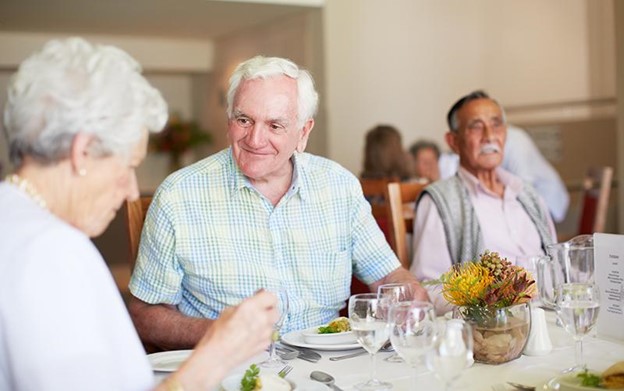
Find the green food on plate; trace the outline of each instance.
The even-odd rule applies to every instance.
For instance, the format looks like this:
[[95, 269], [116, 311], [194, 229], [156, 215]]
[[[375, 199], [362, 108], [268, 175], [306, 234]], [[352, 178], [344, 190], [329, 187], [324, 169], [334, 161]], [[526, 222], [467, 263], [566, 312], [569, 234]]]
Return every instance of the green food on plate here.
[[241, 380], [241, 384], [240, 391], [254, 391], [256, 388], [257, 382], [259, 375], [260, 371], [258, 367], [253, 363], [246, 371], [244, 375]]
[[344, 317], [340, 317], [333, 320], [326, 326], [321, 326], [317, 329], [319, 334], [330, 334], [343, 332], [350, 331], [351, 329], [348, 319]]
[[581, 379], [581, 385], [586, 387], [603, 388], [601, 385], [601, 380], [602, 380], [600, 375], [591, 373], [586, 370], [576, 375]]

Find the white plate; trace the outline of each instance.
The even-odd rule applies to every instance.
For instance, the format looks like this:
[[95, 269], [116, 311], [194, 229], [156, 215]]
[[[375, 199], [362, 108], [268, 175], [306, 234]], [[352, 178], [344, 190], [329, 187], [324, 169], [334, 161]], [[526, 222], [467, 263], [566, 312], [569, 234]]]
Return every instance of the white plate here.
[[356, 337], [352, 331], [341, 332], [337, 333], [319, 334], [318, 331], [319, 327], [313, 327], [302, 331], [303, 341], [309, 344], [327, 345], [350, 344], [357, 343]]
[[581, 385], [581, 379], [575, 376], [577, 374], [566, 374], [554, 378], [550, 380], [544, 385], [543, 389], [550, 391], [594, 391], [599, 390], [599, 388], [591, 387], [586, 387]]
[[167, 372], [173, 372], [177, 370], [181, 365], [191, 354], [193, 350], [179, 350], [177, 351], [168, 351], [149, 354], [147, 357], [154, 371]]
[[[242, 372], [237, 374], [233, 375], [226, 378], [221, 382], [221, 386], [222, 390], [227, 391], [240, 391], [241, 381], [243, 376]], [[296, 390], [296, 385], [291, 379], [286, 379], [290, 384], [292, 390]]]
[[[328, 389], [324, 384], [311, 380], [307, 378], [303, 378], [294, 376], [290, 376], [285, 380], [288, 380], [292, 387], [294, 391], [327, 391]], [[221, 383], [221, 391], [240, 391], [240, 383], [243, 373], [238, 373], [225, 378]]]
[[288, 333], [281, 336], [281, 340], [283, 343], [297, 347], [308, 348], [318, 350], [334, 351], [341, 350], [349, 350], [356, 349], [361, 347], [357, 342], [353, 343], [341, 344], [333, 344], [329, 345], [325, 344], [310, 344], [306, 343], [304, 339], [301, 331], [293, 331]]

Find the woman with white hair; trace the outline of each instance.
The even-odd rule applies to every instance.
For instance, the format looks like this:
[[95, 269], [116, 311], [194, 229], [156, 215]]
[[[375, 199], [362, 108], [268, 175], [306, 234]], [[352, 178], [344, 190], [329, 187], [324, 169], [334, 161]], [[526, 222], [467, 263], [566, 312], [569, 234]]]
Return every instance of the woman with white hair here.
[[[63, 41], [53, 41], [24, 61], [10, 83], [4, 117], [5, 130], [10, 150], [10, 159], [17, 171], [0, 184], [0, 352], [0, 390], [146, 390], [154, 387], [153, 375], [142, 346], [114, 283], [103, 260], [89, 239], [103, 233], [125, 200], [136, 199], [139, 195], [135, 170], [145, 156], [149, 132], [160, 132], [167, 118], [167, 107], [161, 95], [141, 76], [139, 64], [123, 51], [109, 46], [93, 46], [81, 39], [75, 38]], [[231, 368], [267, 347], [277, 315], [275, 296], [264, 291], [226, 311], [197, 345], [194, 353], [181, 369], [157, 387], [164, 390], [211, 389]]]

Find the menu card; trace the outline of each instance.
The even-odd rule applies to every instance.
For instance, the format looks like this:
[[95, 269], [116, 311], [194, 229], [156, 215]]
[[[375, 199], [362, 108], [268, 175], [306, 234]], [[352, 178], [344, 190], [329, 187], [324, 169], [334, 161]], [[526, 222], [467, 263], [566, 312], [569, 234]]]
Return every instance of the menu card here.
[[624, 235], [607, 234], [597, 233], [594, 236], [594, 250], [595, 280], [600, 290], [600, 309], [597, 321], [597, 332], [600, 336], [624, 341]]

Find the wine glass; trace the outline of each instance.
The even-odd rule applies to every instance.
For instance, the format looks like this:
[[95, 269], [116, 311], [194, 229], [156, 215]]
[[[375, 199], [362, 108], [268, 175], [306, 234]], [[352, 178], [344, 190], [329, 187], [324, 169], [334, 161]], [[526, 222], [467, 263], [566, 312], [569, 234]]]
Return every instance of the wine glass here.
[[273, 327], [273, 332], [269, 349], [269, 357], [264, 361], [260, 363], [260, 366], [267, 368], [284, 367], [287, 363], [280, 359], [276, 352], [276, 348], [275, 344], [280, 338], [279, 332], [283, 325], [288, 313], [289, 307], [289, 301], [287, 292], [285, 288], [281, 287], [277, 293], [275, 293], [278, 298], [278, 304], [279, 318]]
[[[390, 340], [393, 347], [400, 357], [415, 369], [422, 363], [422, 359], [430, 348], [432, 348], [435, 335], [435, 315], [433, 307], [431, 303], [420, 301], [412, 301], [410, 302], [401, 302], [393, 304], [390, 308], [388, 320], [390, 327]], [[416, 370], [413, 375], [417, 375]]]
[[354, 386], [360, 390], [386, 390], [392, 388], [392, 384], [378, 380], [375, 371], [376, 368], [375, 361], [376, 354], [381, 347], [388, 339], [389, 333], [389, 329], [385, 315], [380, 303], [377, 293], [355, 294], [349, 298], [348, 311], [351, 328], [357, 338], [358, 342], [365, 350], [369, 352], [371, 360], [371, 377], [368, 381]]
[[437, 331], [433, 341], [433, 346], [426, 354], [426, 360], [428, 368], [443, 382], [446, 391], [450, 390], [452, 384], [461, 374], [466, 367], [473, 351], [473, 343], [472, 330], [470, 325], [459, 319], [453, 319], [437, 323]]
[[[385, 314], [386, 319], [388, 319], [389, 310], [394, 303], [411, 301], [413, 298], [413, 288], [411, 284], [405, 283], [390, 283], [381, 285], [378, 288], [378, 296], [380, 300], [380, 304]], [[404, 362], [401, 356], [396, 354], [392, 354], [385, 360], [391, 362]]]
[[556, 311], [562, 323], [565, 330], [572, 336], [575, 341], [575, 366], [564, 371], [571, 372], [581, 371], [585, 369], [586, 365], [583, 359], [583, 350], [582, 341], [585, 335], [592, 329], [596, 322], [598, 315], [600, 306], [599, 299], [599, 290], [596, 284], [590, 283], [569, 283], [560, 285], [557, 289], [556, 300]]

